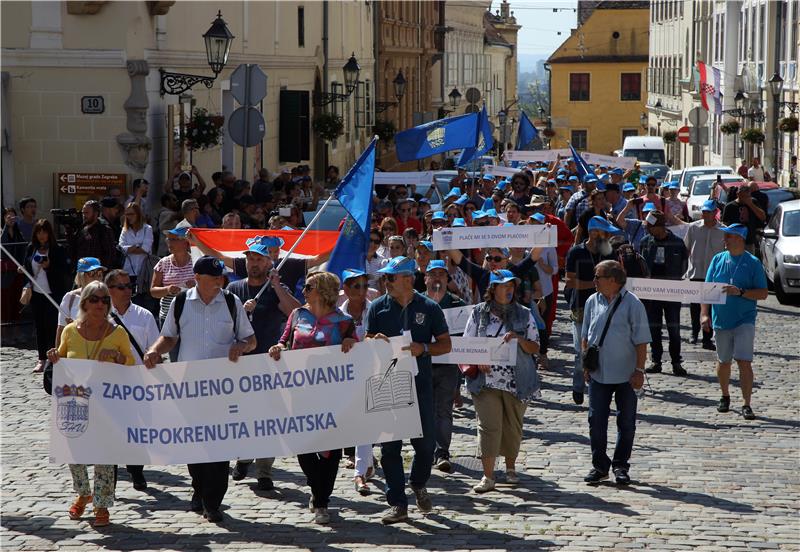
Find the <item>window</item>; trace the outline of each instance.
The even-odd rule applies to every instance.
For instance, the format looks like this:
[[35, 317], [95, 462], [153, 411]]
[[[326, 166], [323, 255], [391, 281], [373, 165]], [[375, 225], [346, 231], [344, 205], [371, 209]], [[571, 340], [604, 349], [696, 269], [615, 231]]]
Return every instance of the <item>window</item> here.
[[474, 54], [465, 53], [463, 56], [463, 75], [462, 82], [466, 84], [471, 84], [475, 82], [474, 65]]
[[587, 147], [588, 139], [588, 130], [571, 130], [571, 143], [573, 147], [577, 150], [585, 151], [589, 148]]
[[453, 86], [457, 85], [458, 81], [458, 54], [454, 52], [447, 53], [447, 82], [448, 86]]
[[620, 101], [641, 101], [641, 73], [621, 73], [621, 90]]
[[279, 163], [296, 162], [310, 159], [309, 110], [309, 91], [302, 91], [280, 90], [279, 97]]
[[354, 123], [356, 129], [365, 128], [366, 126], [366, 114], [365, 89], [366, 81], [358, 81], [354, 93], [354, 104], [355, 116]]
[[624, 142], [627, 137], [635, 137], [639, 135], [639, 129], [622, 129], [622, 138], [621, 143], [625, 143]]
[[304, 7], [303, 6], [297, 8], [298, 37], [298, 47], [304, 47], [305, 43], [305, 32], [304, 11]]
[[589, 73], [570, 73], [569, 101], [590, 101], [590, 77]]

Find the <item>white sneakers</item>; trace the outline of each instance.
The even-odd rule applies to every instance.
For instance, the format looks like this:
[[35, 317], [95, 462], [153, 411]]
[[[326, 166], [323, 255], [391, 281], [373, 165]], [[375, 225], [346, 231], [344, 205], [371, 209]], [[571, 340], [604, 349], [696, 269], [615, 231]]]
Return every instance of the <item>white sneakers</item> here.
[[483, 476], [479, 483], [473, 487], [473, 490], [478, 493], [484, 493], [495, 489], [495, 481], [484, 476]]

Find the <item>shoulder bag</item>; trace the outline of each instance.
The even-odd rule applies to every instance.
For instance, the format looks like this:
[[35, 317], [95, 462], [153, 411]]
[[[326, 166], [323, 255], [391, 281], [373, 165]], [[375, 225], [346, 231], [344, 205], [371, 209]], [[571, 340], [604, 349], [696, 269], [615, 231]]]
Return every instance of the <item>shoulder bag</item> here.
[[608, 316], [599, 341], [596, 345], [589, 346], [582, 354], [582, 366], [585, 371], [594, 372], [599, 368], [599, 354], [610, 325], [610, 323], [624, 295], [621, 294], [612, 308]]

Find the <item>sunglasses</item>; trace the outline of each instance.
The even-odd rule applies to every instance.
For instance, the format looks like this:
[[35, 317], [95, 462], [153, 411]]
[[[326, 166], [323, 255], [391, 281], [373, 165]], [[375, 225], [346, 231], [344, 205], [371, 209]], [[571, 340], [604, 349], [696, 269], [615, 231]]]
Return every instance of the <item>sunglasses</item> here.
[[505, 258], [501, 256], [496, 256], [486, 255], [485, 258], [488, 261], [498, 263], [502, 262]]
[[129, 284], [123, 284], [109, 285], [108, 287], [111, 289], [116, 289], [121, 291], [134, 289], [135, 285], [131, 283], [127, 283]]
[[348, 284], [348, 287], [355, 290], [359, 290], [366, 289], [368, 288], [368, 284], [362, 283], [358, 283], [356, 284]]
[[87, 298], [86, 301], [91, 304], [96, 304], [100, 302], [106, 305], [110, 305], [111, 299], [109, 295], [102, 296], [92, 295]]
[[305, 284], [302, 289], [304, 293], [307, 293], [311, 291], [316, 289], [316, 287], [310, 284]]

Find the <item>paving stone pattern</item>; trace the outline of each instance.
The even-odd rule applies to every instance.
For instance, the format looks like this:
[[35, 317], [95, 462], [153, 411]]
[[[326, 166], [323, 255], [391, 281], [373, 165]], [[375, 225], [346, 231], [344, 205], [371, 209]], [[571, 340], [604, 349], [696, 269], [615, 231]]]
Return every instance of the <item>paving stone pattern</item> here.
[[[429, 485], [435, 511], [424, 517], [411, 505], [411, 523], [386, 527], [378, 523], [384, 505], [380, 470], [368, 498], [357, 496], [343, 463], [331, 504], [332, 524], [323, 527], [312, 524], [304, 478], [294, 458], [279, 459], [275, 467], [276, 492], [257, 492], [254, 479], [231, 483], [225, 502], [225, 524], [217, 526], [188, 511], [191, 489], [185, 466], [146, 468], [149, 491], [135, 492], [122, 468], [110, 527], [95, 530], [85, 521], [70, 521], [66, 512], [73, 498], [68, 467], [48, 464], [48, 398], [40, 388], [40, 376], [31, 374], [36, 354], [30, 350], [2, 348], [2, 525], [0, 541], [3, 550], [264, 550], [268, 549], [353, 550], [601, 550], [612, 549], [726, 551], [745, 550], [800, 550], [800, 447], [798, 385], [800, 378], [799, 309], [779, 305], [772, 296], [759, 307], [755, 366], [756, 384], [752, 405], [759, 419], [749, 422], [741, 418], [739, 387], [732, 387], [732, 412], [720, 415], [715, 408], [719, 395], [712, 362], [695, 346], [684, 343], [690, 376], [684, 380], [667, 373], [649, 377], [651, 388], [640, 407], [629, 489], [609, 483], [590, 488], [581, 480], [591, 466], [586, 406], [572, 405], [568, 369], [571, 339], [562, 309], [556, 324], [551, 370], [543, 372], [543, 398], [527, 409], [523, 446], [518, 463], [522, 483], [514, 489], [500, 482], [496, 491], [478, 496], [470, 490], [480, 475], [474, 458], [476, 423], [469, 399], [457, 413], [453, 452], [458, 458], [458, 472], [448, 475], [435, 470]], [[683, 309], [683, 336], [688, 335], [688, 309]], [[614, 442], [615, 425], [609, 424], [610, 444]]]

